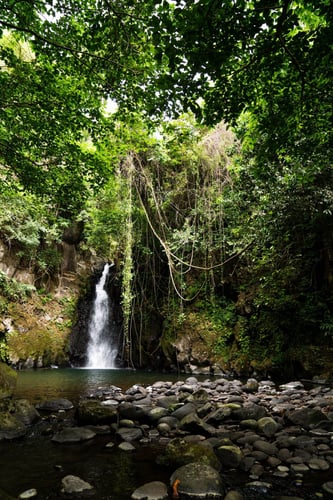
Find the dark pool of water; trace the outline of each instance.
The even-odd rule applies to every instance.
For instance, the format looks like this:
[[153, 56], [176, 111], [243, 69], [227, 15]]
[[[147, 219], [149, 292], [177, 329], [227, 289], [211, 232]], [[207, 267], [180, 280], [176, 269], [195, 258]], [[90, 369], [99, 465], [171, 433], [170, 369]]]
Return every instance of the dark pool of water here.
[[141, 371], [137, 370], [103, 369], [69, 369], [52, 369], [24, 371], [18, 372], [18, 378], [15, 396], [29, 399], [31, 401], [36, 402], [45, 399], [57, 398], [61, 397], [76, 401], [81, 397], [89, 394], [102, 387], [113, 385], [117, 386], [124, 390], [135, 384], [149, 385], [158, 380], [167, 381], [184, 380], [188, 375], [182, 374], [181, 375]]
[[[90, 442], [73, 445], [61, 445], [51, 442], [49, 437], [32, 433], [23, 439], [10, 442], [0, 441], [0, 489], [16, 498], [21, 492], [31, 488], [36, 488], [38, 492], [38, 499], [52, 500], [61, 497], [61, 479], [68, 474], [74, 474], [91, 483], [97, 491], [91, 498], [102, 500], [128, 500], [135, 489], [146, 481], [157, 480], [167, 481], [172, 471], [156, 464], [156, 457], [161, 449], [155, 445], [140, 446], [132, 453], [121, 452], [116, 446], [108, 451], [105, 445], [112, 440], [112, 436], [99, 436]], [[35, 403], [46, 399], [67, 398], [75, 402], [82, 396], [88, 395], [101, 388], [116, 385], [124, 390], [135, 384], [149, 385], [158, 380], [167, 380], [174, 381], [187, 378], [184, 374], [180, 375], [128, 370], [47, 369], [19, 372], [15, 397], [27, 399]]]
[[[121, 452], [115, 445], [111, 450], [104, 446], [114, 438], [110, 435], [97, 437], [93, 440], [85, 443], [72, 445], [63, 445], [51, 442], [49, 437], [40, 435], [34, 430], [26, 438], [10, 442], [0, 441], [0, 500], [4, 498], [1, 493], [1, 489], [16, 498], [22, 492], [31, 488], [36, 488], [38, 492], [37, 500], [51, 500], [64, 498], [61, 492], [61, 479], [68, 474], [76, 475], [92, 484], [95, 488], [95, 493], [90, 498], [94, 500], [129, 500], [134, 490], [145, 482], [160, 480], [168, 484], [172, 471], [157, 464], [156, 458], [163, 449], [155, 444], [139, 445], [133, 453]], [[148, 385], [158, 380], [168, 380], [173, 381], [186, 379], [187, 375], [166, 374], [124, 370], [55, 369], [19, 372], [15, 397], [26, 398], [33, 402], [60, 397], [76, 401], [81, 397], [111, 384], [126, 389], [136, 383]], [[247, 475], [239, 471], [222, 471], [222, 476], [227, 487], [239, 488], [243, 491], [245, 500], [272, 499], [279, 495], [296, 496], [305, 500], [312, 500], [323, 498], [320, 486], [323, 482], [333, 480], [326, 473], [311, 475], [304, 479], [303, 486], [297, 486], [293, 477], [284, 481], [273, 479], [273, 489], [269, 492], [255, 492], [245, 489], [245, 484], [249, 479]], [[267, 481], [272, 482], [271, 476]]]

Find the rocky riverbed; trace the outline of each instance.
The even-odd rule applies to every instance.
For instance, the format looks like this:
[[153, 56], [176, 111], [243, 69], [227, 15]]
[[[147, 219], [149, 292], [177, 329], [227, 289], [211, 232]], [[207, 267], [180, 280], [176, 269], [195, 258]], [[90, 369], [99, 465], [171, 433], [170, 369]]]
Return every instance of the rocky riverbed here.
[[[149, 386], [134, 385], [125, 391], [115, 386], [104, 387], [92, 394], [87, 394], [75, 405], [67, 399], [44, 401], [35, 406], [25, 400], [6, 399], [7, 404], [2, 400], [0, 419], [0, 440], [24, 439], [31, 430], [49, 437], [50, 446], [78, 443], [94, 440], [102, 434], [110, 437], [105, 446], [109, 453], [121, 449], [123, 453], [130, 453], [150, 443], [155, 444], [159, 451], [156, 461], [170, 470], [168, 482], [155, 481], [143, 484], [131, 493], [132, 500], [196, 499], [239, 500], [266, 498], [279, 500], [333, 498], [333, 389], [321, 383], [311, 383], [308, 388], [300, 381], [292, 382], [276, 387], [272, 381], [250, 379], [245, 383], [224, 378], [202, 381], [190, 376], [186, 381], [170, 382], [157, 382]], [[94, 496], [99, 485], [89, 483], [84, 476], [64, 475], [59, 486], [58, 498]], [[35, 488], [22, 492], [19, 498], [38, 498], [38, 482]]]

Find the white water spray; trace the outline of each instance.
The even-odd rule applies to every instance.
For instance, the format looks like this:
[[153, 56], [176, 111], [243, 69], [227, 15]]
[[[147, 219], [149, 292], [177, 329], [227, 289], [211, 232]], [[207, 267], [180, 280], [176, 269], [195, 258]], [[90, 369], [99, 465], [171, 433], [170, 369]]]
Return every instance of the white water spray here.
[[98, 368], [102, 369], [107, 368], [116, 368], [115, 362], [117, 355], [117, 348], [112, 344], [112, 339], [110, 311], [109, 298], [105, 286], [110, 267], [114, 264], [105, 264], [102, 275], [99, 281], [96, 285], [96, 295], [93, 306], [91, 317], [89, 324], [89, 341], [87, 351], [88, 358], [86, 368]]

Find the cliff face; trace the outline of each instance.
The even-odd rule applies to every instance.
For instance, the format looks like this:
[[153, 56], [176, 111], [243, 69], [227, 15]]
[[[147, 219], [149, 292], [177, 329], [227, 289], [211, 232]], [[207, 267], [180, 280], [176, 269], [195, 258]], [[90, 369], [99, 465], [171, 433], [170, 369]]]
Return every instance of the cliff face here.
[[78, 250], [78, 243], [81, 231], [67, 231], [62, 242], [56, 250], [60, 257], [59, 265], [56, 272], [41, 274], [40, 269], [36, 267], [33, 261], [25, 259], [19, 249], [0, 240], [0, 356], [16, 368], [27, 368], [69, 364], [69, 338], [73, 325], [76, 321], [78, 297], [85, 286], [95, 264], [94, 260], [91, 256], [83, 255]]

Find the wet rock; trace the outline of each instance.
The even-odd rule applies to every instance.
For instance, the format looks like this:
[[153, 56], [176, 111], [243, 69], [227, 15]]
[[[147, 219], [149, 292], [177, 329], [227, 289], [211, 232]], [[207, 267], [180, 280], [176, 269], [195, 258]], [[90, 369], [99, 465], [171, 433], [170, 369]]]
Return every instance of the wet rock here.
[[143, 436], [143, 432], [140, 428], [136, 427], [137, 428], [120, 428], [116, 431], [116, 435], [122, 439], [124, 441], [129, 441], [127, 442], [138, 440]]
[[292, 411], [287, 412], [287, 418], [295, 425], [297, 425], [307, 429], [314, 427], [320, 423], [328, 420], [326, 415], [321, 411], [317, 409], [303, 408], [298, 410]]
[[217, 471], [221, 469], [221, 464], [219, 461], [212, 448], [205, 446], [199, 442], [189, 442], [182, 438], [174, 438], [169, 442], [161, 455], [157, 459], [158, 463], [168, 466], [177, 467], [199, 461], [204, 464], [214, 467]]
[[257, 392], [258, 388], [259, 388], [259, 384], [257, 380], [253, 378], [249, 378], [251, 379], [248, 379], [244, 387], [243, 388], [246, 392], [250, 392], [252, 393]]
[[7, 412], [0, 412], [0, 440], [10, 440], [22, 437], [26, 434], [27, 428], [22, 422], [13, 415]]
[[257, 430], [269, 438], [275, 435], [280, 426], [279, 425], [272, 417], [262, 417], [264, 418], [260, 418], [257, 422]]
[[121, 450], [126, 452], [130, 452], [135, 450], [135, 447], [129, 442], [123, 441], [125, 442], [120, 443], [118, 447]]
[[219, 459], [223, 466], [226, 466], [232, 468], [237, 468], [240, 464], [243, 458], [243, 454], [241, 450], [238, 446], [233, 445], [227, 446], [220, 446], [216, 449], [216, 453]]
[[267, 416], [267, 411], [265, 408], [254, 403], [246, 403], [241, 407], [237, 409], [232, 411], [232, 417], [235, 419], [240, 421], [245, 420], [251, 419], [258, 420], [263, 417]]
[[135, 404], [133, 404], [126, 402], [122, 403], [121, 403], [118, 409], [120, 417], [123, 418], [132, 420], [138, 422], [144, 422], [147, 418], [147, 412], [151, 409], [150, 407], [146, 408], [142, 406]]
[[19, 399], [14, 401], [14, 414], [17, 419], [25, 425], [30, 425], [40, 419], [40, 416], [35, 407], [28, 400], [24, 399]]
[[263, 440], [258, 440], [253, 443], [253, 447], [257, 450], [261, 451], [266, 454], [269, 455], [276, 455], [278, 452], [278, 448], [273, 444]]
[[117, 408], [113, 405], [107, 405], [103, 404], [100, 400], [90, 399], [88, 400], [83, 400], [79, 403], [76, 414], [79, 423], [85, 425], [89, 424], [92, 425], [105, 425], [110, 424], [117, 421], [118, 415]]
[[325, 482], [322, 486], [323, 490], [328, 493], [332, 495], [333, 495], [333, 481], [328, 481], [330, 482]]
[[173, 473], [170, 479], [170, 485], [172, 486], [179, 480], [178, 487], [179, 496], [183, 499], [189, 499], [193, 500], [210, 498], [216, 500], [222, 500], [224, 496], [224, 489], [219, 472], [215, 469], [207, 465], [196, 462], [182, 466]]
[[82, 494], [93, 491], [93, 487], [92, 485], [76, 476], [72, 475], [66, 475], [62, 480], [62, 493], [71, 494]]
[[131, 500], [166, 500], [169, 498], [168, 494], [168, 490], [167, 486], [163, 483], [158, 481], [152, 481], [154, 482], [147, 483], [141, 486], [135, 490], [131, 496]]
[[63, 398], [59, 398], [59, 399], [46, 400], [36, 405], [36, 409], [44, 411], [53, 412], [61, 410], [69, 410], [74, 408], [74, 406], [72, 402], [67, 399]]
[[196, 409], [195, 405], [192, 403], [187, 403], [178, 408], [174, 411], [173, 411], [171, 415], [176, 418], [180, 421], [181, 420], [187, 415], [191, 413], [195, 413]]
[[181, 420], [180, 424], [180, 428], [185, 431], [193, 433], [201, 433], [205, 435], [213, 435], [215, 432], [215, 428], [206, 423], [201, 419], [199, 418], [197, 414], [193, 412], [187, 415]]
[[214, 425], [218, 425], [225, 420], [231, 416], [232, 410], [228, 405], [224, 405], [224, 406], [218, 408], [212, 412], [208, 414], [205, 418], [205, 421], [210, 424]]
[[35, 488], [31, 488], [31, 489], [26, 490], [23, 492], [19, 494], [19, 500], [28, 499], [36, 497], [38, 494], [37, 490]]
[[52, 437], [51, 441], [59, 443], [75, 443], [85, 441], [92, 439], [96, 436], [96, 433], [91, 430], [87, 428], [81, 427], [68, 427], [63, 429], [57, 433]]

